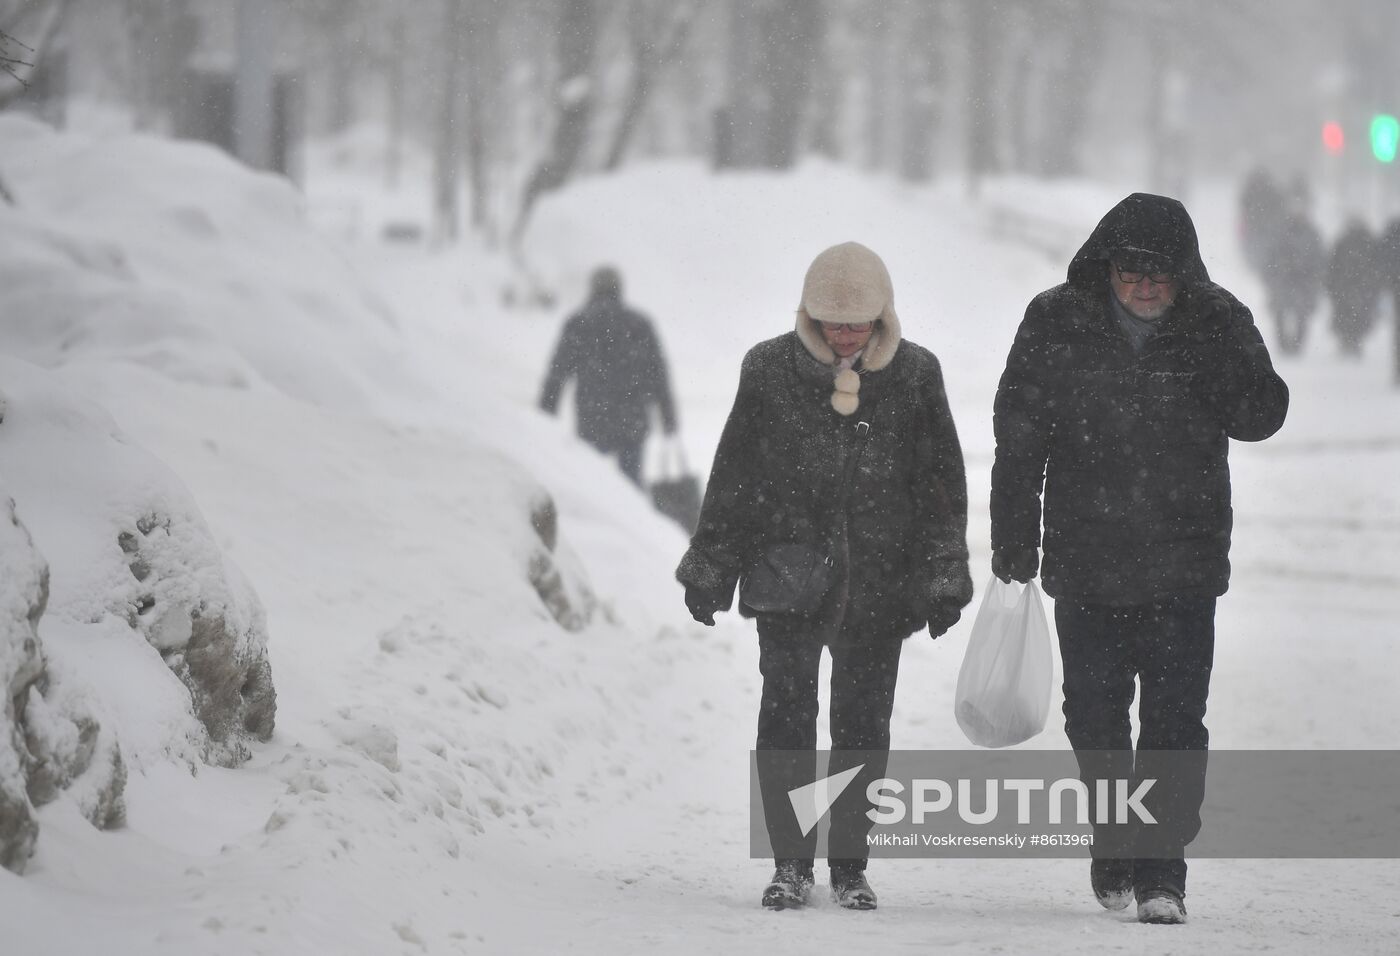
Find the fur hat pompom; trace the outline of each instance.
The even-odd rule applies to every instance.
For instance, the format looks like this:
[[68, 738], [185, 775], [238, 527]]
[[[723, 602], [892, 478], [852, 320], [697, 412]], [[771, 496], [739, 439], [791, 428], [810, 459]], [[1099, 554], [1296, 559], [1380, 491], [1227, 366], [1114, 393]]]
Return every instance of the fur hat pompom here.
[[861, 384], [860, 376], [854, 369], [846, 368], [838, 371], [834, 379], [834, 391], [831, 398], [832, 407], [839, 413], [844, 416], [852, 414], [859, 406], [858, 394]]
[[833, 391], [830, 401], [833, 409], [843, 416], [848, 416], [854, 413], [859, 407], [859, 398], [854, 392]]

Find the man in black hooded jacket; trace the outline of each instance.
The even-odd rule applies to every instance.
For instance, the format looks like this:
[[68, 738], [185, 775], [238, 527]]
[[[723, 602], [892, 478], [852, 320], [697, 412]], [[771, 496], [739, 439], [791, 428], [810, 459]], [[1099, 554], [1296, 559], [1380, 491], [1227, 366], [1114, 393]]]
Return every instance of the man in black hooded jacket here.
[[[1156, 828], [1096, 828], [1090, 880], [1100, 903], [1122, 909], [1135, 894], [1143, 922], [1184, 922], [1185, 846], [1199, 832], [1208, 736], [1203, 721], [1213, 658], [1215, 602], [1228, 587], [1231, 516], [1228, 440], [1262, 441], [1282, 427], [1289, 396], [1246, 307], [1210, 279], [1201, 259], [1194, 225], [1180, 201], [1134, 193], [1108, 212], [1070, 263], [1067, 281], [1033, 298], [1013, 343], [993, 407], [996, 448], [991, 495], [993, 572], [1003, 580], [1029, 581], [1040, 570], [1045, 592], [1056, 599], [1055, 615], [1063, 663], [1066, 728], [1084, 779], [1158, 779], [1162, 816]], [[1139, 750], [1134, 756], [1129, 715], [1136, 677], [1141, 685]]]

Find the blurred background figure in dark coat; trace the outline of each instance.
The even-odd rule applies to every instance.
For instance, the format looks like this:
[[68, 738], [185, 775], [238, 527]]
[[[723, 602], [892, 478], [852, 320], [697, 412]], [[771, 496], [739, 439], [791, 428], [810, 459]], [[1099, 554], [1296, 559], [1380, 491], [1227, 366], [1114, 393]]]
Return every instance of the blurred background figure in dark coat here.
[[571, 378], [576, 380], [576, 434], [605, 454], [616, 456], [623, 473], [640, 485], [643, 446], [649, 430], [649, 407], [657, 406], [665, 435], [676, 433], [677, 421], [667, 368], [654, 327], [648, 317], [628, 307], [623, 300], [621, 274], [612, 266], [601, 266], [591, 276], [589, 301], [566, 321], [543, 386], [539, 404], [545, 412], [556, 413], [563, 388]]
[[1379, 251], [1376, 237], [1363, 221], [1353, 218], [1340, 234], [1333, 247], [1327, 269], [1326, 286], [1332, 309], [1332, 329], [1345, 356], [1359, 357], [1365, 339], [1376, 323], [1383, 279], [1378, 256]]
[[1274, 227], [1274, 233], [1261, 273], [1267, 292], [1268, 306], [1275, 322], [1278, 344], [1282, 353], [1292, 355], [1301, 352], [1308, 326], [1321, 298], [1326, 261], [1326, 250], [1320, 232], [1310, 219], [1308, 195], [1305, 185], [1300, 182], [1285, 196], [1282, 211]]

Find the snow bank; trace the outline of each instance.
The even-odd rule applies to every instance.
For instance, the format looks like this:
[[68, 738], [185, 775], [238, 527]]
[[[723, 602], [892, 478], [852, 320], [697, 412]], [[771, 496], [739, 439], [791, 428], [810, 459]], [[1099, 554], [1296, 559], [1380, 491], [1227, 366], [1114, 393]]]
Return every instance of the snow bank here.
[[243, 388], [271, 386], [297, 398], [361, 410], [418, 393], [394, 329], [395, 318], [385, 303], [367, 293], [334, 247], [306, 227], [302, 198], [285, 179], [244, 169], [213, 147], [133, 135], [96, 139], [56, 131], [31, 119], [9, 113], [0, 117], [1, 167], [17, 203], [0, 206], [0, 285], [5, 291], [0, 330], [9, 353], [49, 367], [80, 359], [118, 359], [151, 368], [180, 381]]
[[37, 628], [49, 600], [49, 568], [16, 515], [13, 500], [0, 492], [0, 669], [0, 687], [5, 693], [0, 719], [0, 866], [22, 873], [33, 853], [40, 829], [34, 809], [54, 800], [61, 791], [68, 791], [76, 807], [89, 822], [101, 829], [120, 825], [124, 817], [125, 766], [115, 739], [92, 717], [81, 680], [68, 680], [61, 667], [50, 666]]
[[[128, 762], [138, 768], [175, 759], [193, 770], [204, 761], [231, 766], [248, 758], [248, 744], [271, 736], [275, 706], [262, 607], [238, 569], [222, 555], [190, 495], [169, 470], [126, 438], [104, 411], [73, 395], [73, 389], [37, 367], [0, 357], [0, 388], [6, 409], [0, 427], [0, 484], [14, 502], [1, 552], [6, 565], [0, 656], [9, 697], [0, 736], [9, 737], [16, 756], [0, 759], [0, 799], [13, 805], [0, 818], [21, 820], [27, 812], [18, 794], [41, 806], [66, 791], [89, 820], [100, 827], [118, 826], [124, 818], [123, 790]], [[11, 839], [11, 861], [21, 866], [33, 843], [32, 834]], [[29, 544], [31, 533], [48, 563]]]
[[43, 675], [43, 660], [36, 627], [47, 600], [47, 568], [14, 513], [13, 501], [5, 498], [0, 515], [0, 690], [4, 691], [3, 712], [0, 716], [0, 866], [13, 870], [21, 870], [31, 854], [38, 830], [27, 795], [29, 754], [21, 714], [29, 698], [30, 687]]

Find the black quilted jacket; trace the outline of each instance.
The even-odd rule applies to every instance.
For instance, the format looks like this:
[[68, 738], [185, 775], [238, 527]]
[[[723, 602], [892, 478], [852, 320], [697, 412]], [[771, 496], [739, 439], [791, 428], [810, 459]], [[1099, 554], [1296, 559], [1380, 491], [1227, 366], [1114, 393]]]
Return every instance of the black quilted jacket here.
[[[1281, 428], [1288, 406], [1288, 388], [1276, 373], [1249, 310], [1207, 276], [1186, 211], [1174, 200], [1136, 194], [1111, 211], [1071, 263], [1068, 281], [1037, 296], [1030, 304], [1012, 346], [994, 405], [996, 452], [992, 478], [991, 513], [993, 549], [1043, 547], [1042, 586], [1054, 598], [1115, 605], [1149, 603], [1180, 595], [1215, 596], [1227, 591], [1232, 520], [1228, 440], [1262, 441]], [[1106, 259], [1124, 226], [1142, 226], [1142, 215], [1176, 239], [1176, 272], [1186, 278], [1175, 305], [1143, 352], [1136, 355], [1109, 308]]]
[[[901, 639], [925, 626], [928, 609], [936, 600], [964, 607], [972, 597], [966, 542], [966, 482], [963, 458], [947, 402], [939, 363], [930, 351], [904, 340], [886, 368], [862, 374], [859, 410], [844, 417], [831, 408], [833, 370], [814, 359], [793, 332], [756, 345], [744, 359], [737, 396], [717, 450], [697, 531], [676, 573], [683, 584], [728, 595], [768, 545], [790, 541], [833, 546], [839, 582], [812, 623], [829, 642]], [[845, 509], [836, 512], [843, 463], [863, 419], [871, 423]]]

